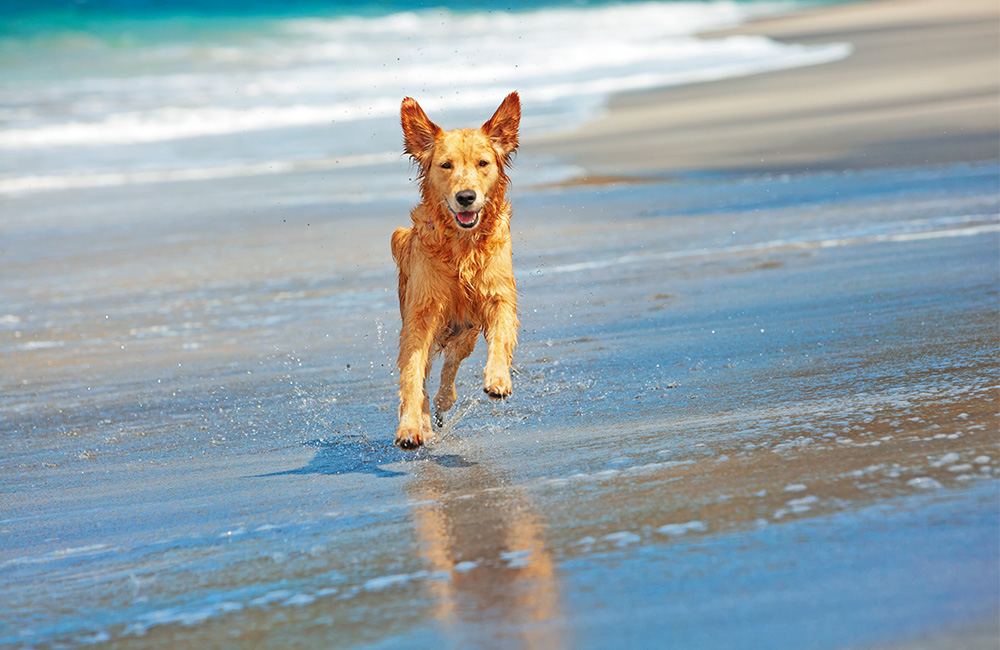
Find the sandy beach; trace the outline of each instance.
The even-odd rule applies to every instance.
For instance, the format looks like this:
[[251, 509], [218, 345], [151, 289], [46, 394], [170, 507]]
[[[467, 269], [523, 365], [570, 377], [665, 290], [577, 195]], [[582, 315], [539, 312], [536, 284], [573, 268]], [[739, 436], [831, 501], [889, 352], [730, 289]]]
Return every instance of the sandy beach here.
[[885, 0], [845, 4], [754, 22], [734, 32], [707, 34], [707, 38], [739, 34], [764, 35], [785, 42], [806, 44], [849, 43], [854, 47], [850, 57], [828, 64], [621, 96], [610, 103], [608, 115], [579, 132], [555, 135], [529, 143], [543, 150], [575, 160], [595, 175], [644, 172], [651, 174], [702, 171], [764, 172], [837, 170], [991, 160], [1000, 156], [1000, 91], [997, 66], [1000, 7], [988, 0], [960, 0], [956, 2]]
[[394, 364], [399, 325], [389, 239], [417, 196], [348, 201], [324, 195], [328, 169], [255, 177], [139, 183], [7, 195], [0, 206], [0, 427], [3, 507], [0, 513], [0, 648], [598, 648], [918, 650], [995, 648], [1000, 629], [1000, 441], [998, 435], [1000, 240], [997, 6], [976, 0], [942, 3], [886, 0], [834, 6], [748, 24], [735, 31], [803, 43], [851, 42], [852, 55], [833, 63], [616, 97], [602, 118], [576, 131], [525, 138], [522, 161], [562, 160], [585, 169], [578, 182], [552, 185], [524, 168], [515, 179], [513, 235], [522, 327], [512, 399], [496, 404], [481, 396], [482, 341], [458, 377], [459, 402], [432, 444], [409, 454], [392, 447], [398, 405]]

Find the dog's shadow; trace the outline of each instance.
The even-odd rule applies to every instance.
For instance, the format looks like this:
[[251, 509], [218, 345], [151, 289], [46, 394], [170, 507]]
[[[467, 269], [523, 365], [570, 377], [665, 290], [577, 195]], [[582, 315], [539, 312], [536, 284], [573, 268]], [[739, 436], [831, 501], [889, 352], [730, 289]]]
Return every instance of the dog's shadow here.
[[338, 438], [336, 439], [319, 439], [303, 442], [302, 445], [316, 449], [316, 453], [307, 465], [294, 469], [253, 476], [257, 478], [296, 475], [318, 474], [322, 475], [369, 474], [379, 478], [392, 478], [406, 476], [405, 472], [383, 467], [387, 465], [415, 462], [432, 462], [442, 467], [453, 468], [469, 467], [477, 464], [466, 460], [457, 454], [435, 454], [425, 447], [415, 452], [403, 451], [394, 446], [381, 445], [362, 438]]

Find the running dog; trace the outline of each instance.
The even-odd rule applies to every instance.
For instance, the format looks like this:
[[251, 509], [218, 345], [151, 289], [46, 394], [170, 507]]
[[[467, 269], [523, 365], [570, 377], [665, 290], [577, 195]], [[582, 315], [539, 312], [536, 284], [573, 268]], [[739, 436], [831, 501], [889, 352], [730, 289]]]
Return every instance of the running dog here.
[[398, 295], [402, 322], [398, 362], [400, 389], [399, 425], [394, 442], [402, 449], [416, 449], [433, 436], [426, 382], [435, 355], [445, 353], [440, 388], [434, 400], [439, 425], [456, 400], [455, 378], [460, 363], [472, 353], [481, 332], [490, 347], [484, 372], [484, 391], [493, 399], [505, 399], [513, 393], [510, 371], [513, 350], [517, 342], [516, 286], [513, 273], [510, 230], [511, 207], [507, 197], [509, 179], [506, 172], [518, 143], [520, 104], [517, 92], [508, 95], [491, 118], [478, 129], [443, 130], [431, 121], [416, 101], [406, 97], [401, 104], [401, 121], [406, 152], [418, 167], [421, 201], [410, 213], [412, 226], [395, 230], [391, 239], [392, 255], [398, 268]]

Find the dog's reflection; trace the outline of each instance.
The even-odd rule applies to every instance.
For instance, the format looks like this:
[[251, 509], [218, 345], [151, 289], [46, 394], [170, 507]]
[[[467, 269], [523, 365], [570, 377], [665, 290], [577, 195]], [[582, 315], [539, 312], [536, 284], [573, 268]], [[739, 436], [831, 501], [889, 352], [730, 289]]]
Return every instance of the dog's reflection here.
[[420, 550], [430, 570], [448, 577], [426, 582], [435, 599], [434, 614], [458, 647], [517, 647], [547, 649], [563, 647], [558, 581], [552, 557], [546, 545], [544, 523], [533, 510], [527, 494], [521, 489], [504, 487], [506, 482], [486, 469], [482, 463], [472, 463], [456, 469], [428, 462], [423, 466], [414, 486], [414, 495], [420, 504], [415, 510], [414, 522]]

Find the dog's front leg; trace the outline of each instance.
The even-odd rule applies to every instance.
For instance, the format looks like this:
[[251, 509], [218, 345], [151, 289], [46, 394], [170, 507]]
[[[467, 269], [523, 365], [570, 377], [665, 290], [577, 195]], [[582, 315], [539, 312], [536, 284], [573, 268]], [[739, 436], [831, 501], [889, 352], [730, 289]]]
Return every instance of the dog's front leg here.
[[434, 434], [431, 426], [425, 385], [430, 359], [430, 350], [436, 333], [441, 324], [441, 309], [436, 307], [429, 307], [423, 310], [413, 310], [403, 321], [400, 336], [400, 349], [398, 363], [400, 374], [400, 395], [399, 424], [394, 442], [402, 449], [415, 449], [423, 444]]
[[492, 399], [504, 399], [512, 395], [512, 385], [510, 369], [513, 352], [517, 342], [517, 331], [519, 324], [516, 313], [516, 299], [512, 290], [498, 295], [491, 301], [491, 308], [487, 311], [486, 337], [489, 347], [486, 365], [484, 371], [484, 390]]

